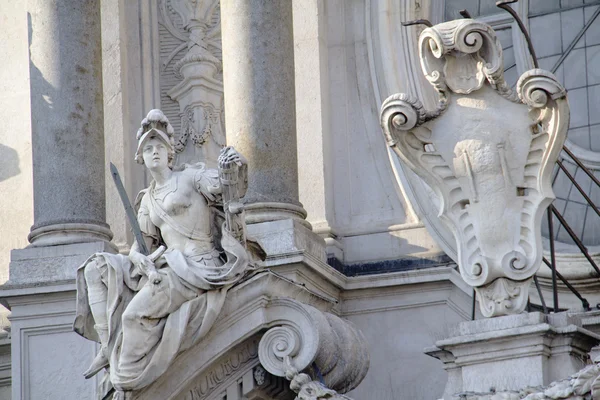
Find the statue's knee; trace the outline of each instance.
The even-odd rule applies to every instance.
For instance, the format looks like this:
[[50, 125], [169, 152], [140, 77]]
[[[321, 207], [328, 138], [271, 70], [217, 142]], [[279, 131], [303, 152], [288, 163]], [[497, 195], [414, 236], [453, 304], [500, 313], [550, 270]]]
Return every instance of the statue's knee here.
[[102, 274], [100, 268], [100, 262], [97, 257], [94, 257], [85, 265], [84, 270], [84, 275], [87, 282], [90, 283], [101, 282]]
[[126, 309], [125, 310], [122, 315], [122, 320], [123, 324], [127, 323], [128, 322], [132, 322], [134, 319], [134, 314]]
[[127, 307], [123, 313], [122, 316], [122, 322], [124, 325], [127, 324], [134, 323], [140, 319], [139, 315], [134, 309], [133, 311], [131, 307]]

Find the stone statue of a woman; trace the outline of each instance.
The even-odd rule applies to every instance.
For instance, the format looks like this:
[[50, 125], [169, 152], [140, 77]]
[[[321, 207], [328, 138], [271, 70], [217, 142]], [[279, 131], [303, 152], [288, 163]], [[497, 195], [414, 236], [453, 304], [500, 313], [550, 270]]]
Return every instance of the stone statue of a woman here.
[[[174, 144], [173, 129], [161, 110], [151, 110], [137, 134], [138, 146], [135, 159], [146, 166], [153, 179], [149, 187], [140, 193], [136, 202], [138, 222], [150, 255], [144, 255], [138, 242], [134, 243], [128, 256], [104, 253], [94, 254], [79, 268], [77, 278], [77, 316], [73, 327], [78, 334], [101, 343], [101, 349], [85, 375], [87, 379], [107, 367], [110, 385], [120, 393], [142, 389], [163, 374], [178, 354], [193, 345], [208, 332], [221, 310], [227, 289], [240, 280], [249, 268], [250, 258], [246, 249], [242, 209], [235, 200], [244, 195], [247, 184], [247, 167], [244, 159], [232, 148], [224, 148], [219, 159], [219, 171], [207, 169], [202, 163], [173, 168]], [[223, 194], [229, 197], [223, 210]], [[230, 224], [217, 224], [227, 219]]]

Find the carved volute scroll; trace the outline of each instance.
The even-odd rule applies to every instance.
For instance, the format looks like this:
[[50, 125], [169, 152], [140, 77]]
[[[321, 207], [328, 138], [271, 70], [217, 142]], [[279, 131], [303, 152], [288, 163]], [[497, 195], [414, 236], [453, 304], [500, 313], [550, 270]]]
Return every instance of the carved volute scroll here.
[[282, 314], [275, 325], [265, 332], [259, 343], [258, 356], [262, 365], [267, 371], [275, 376], [285, 377], [291, 381], [290, 388], [298, 394], [297, 399], [306, 400], [317, 398], [350, 399], [338, 393], [345, 393], [357, 387], [366, 375], [370, 364], [370, 359], [365, 339], [360, 332], [350, 323], [332, 314], [322, 312], [308, 305], [297, 303], [288, 303], [296, 309], [282, 309], [287, 315]]
[[424, 30], [420, 35], [419, 44], [422, 71], [439, 95], [437, 110], [427, 111], [418, 99], [406, 94], [394, 94], [384, 101], [381, 110], [381, 123], [386, 140], [397, 156], [435, 190], [442, 201], [438, 216], [453, 233], [457, 243], [460, 273], [465, 281], [476, 289], [482, 313], [488, 317], [522, 312], [528, 300], [528, 287], [542, 260], [541, 221], [543, 213], [553, 199], [551, 172], [565, 140], [569, 122], [569, 111], [565, 90], [551, 73], [540, 69], [531, 70], [520, 76], [515, 92], [504, 82], [501, 46], [493, 29], [486, 24], [469, 19], [461, 19], [440, 24]]

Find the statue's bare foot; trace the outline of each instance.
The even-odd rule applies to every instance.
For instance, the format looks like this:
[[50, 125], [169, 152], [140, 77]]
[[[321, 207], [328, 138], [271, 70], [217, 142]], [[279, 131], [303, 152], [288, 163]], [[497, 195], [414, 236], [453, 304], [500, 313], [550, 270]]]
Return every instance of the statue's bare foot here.
[[109, 365], [109, 361], [107, 356], [105, 354], [105, 350], [106, 349], [102, 348], [94, 359], [92, 363], [88, 369], [84, 373], [85, 380], [92, 377]]

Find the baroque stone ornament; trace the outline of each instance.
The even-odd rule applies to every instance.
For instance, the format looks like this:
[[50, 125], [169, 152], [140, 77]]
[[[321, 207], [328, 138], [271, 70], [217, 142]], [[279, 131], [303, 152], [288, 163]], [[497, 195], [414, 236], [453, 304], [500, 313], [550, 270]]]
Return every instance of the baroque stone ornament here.
[[426, 29], [420, 34], [419, 47], [422, 71], [439, 95], [438, 105], [434, 111], [427, 111], [419, 100], [408, 94], [394, 94], [384, 101], [381, 110], [381, 123], [387, 143], [399, 158], [435, 190], [442, 201], [438, 216], [452, 232], [457, 243], [459, 268], [462, 278], [476, 289], [482, 314], [488, 317], [522, 312], [527, 303], [529, 282], [539, 268], [542, 258], [541, 223], [543, 212], [553, 199], [551, 172], [565, 140], [569, 122], [569, 111], [565, 90], [551, 73], [540, 69], [529, 70], [521, 76], [514, 92], [503, 78], [502, 49], [493, 29], [485, 24], [468, 18], [443, 23]]
[[[222, 63], [220, 59], [221, 47], [220, 0], [159, 0], [160, 22], [174, 39], [183, 42], [162, 61], [163, 71], [172, 64], [175, 77], [182, 80], [167, 91], [167, 95], [180, 105], [181, 131], [178, 136], [175, 149], [178, 162], [188, 162], [199, 159], [212, 167], [216, 166], [219, 151], [225, 144], [225, 133], [223, 119], [223, 102]], [[178, 55], [187, 48], [186, 54], [177, 60]]]
[[297, 395], [296, 400], [341, 399], [350, 399], [338, 393], [345, 393], [355, 388], [363, 379], [369, 369], [369, 356], [365, 340], [361, 333], [349, 323], [331, 314], [321, 312], [309, 306], [296, 303], [296, 317], [304, 315], [303, 317], [287, 321], [280, 319], [281, 323], [265, 332], [259, 343], [258, 355], [262, 366], [270, 373], [291, 380], [290, 387]]
[[108, 371], [99, 387], [105, 397], [114, 389], [114, 399], [128, 398], [129, 394], [150, 385], [167, 370], [177, 355], [202, 339], [210, 330], [220, 313], [228, 290], [255, 267], [249, 249], [261, 247], [246, 238], [243, 208], [240, 202], [247, 188], [247, 166], [244, 158], [229, 146], [220, 153], [218, 170], [207, 169], [203, 163], [173, 167], [174, 147], [174, 132], [168, 120], [160, 110], [152, 110], [143, 121], [137, 134], [138, 146], [135, 159], [146, 166], [153, 179], [149, 187], [140, 193], [136, 202], [137, 220], [131, 221], [136, 238], [129, 255], [98, 253], [90, 257], [79, 269], [77, 275], [77, 311], [74, 330], [84, 337], [100, 343], [100, 351], [84, 375], [88, 379], [104, 369]]

